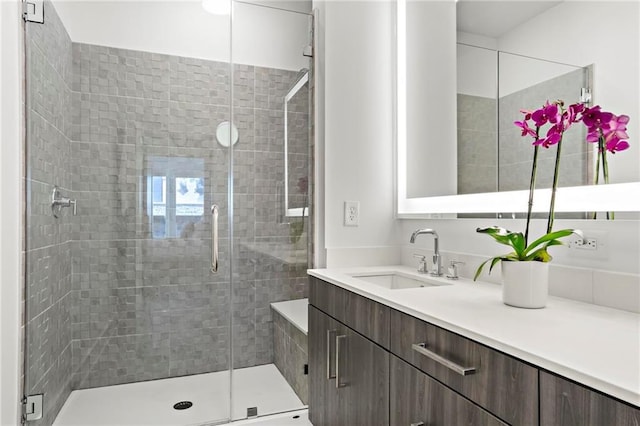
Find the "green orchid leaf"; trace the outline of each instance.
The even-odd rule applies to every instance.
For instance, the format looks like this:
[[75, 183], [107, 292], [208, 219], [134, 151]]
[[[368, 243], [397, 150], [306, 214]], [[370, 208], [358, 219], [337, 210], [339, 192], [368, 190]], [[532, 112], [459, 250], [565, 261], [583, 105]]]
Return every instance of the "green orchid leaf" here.
[[475, 232], [487, 234], [493, 238], [499, 243], [502, 244], [507, 245], [516, 249], [518, 248], [520, 244], [524, 245], [524, 238], [521, 233], [515, 233], [501, 227], [493, 226], [494, 227], [482, 228], [477, 228]]
[[[556, 231], [548, 233], [539, 238], [532, 243], [522, 252], [525, 257], [529, 257], [529, 253], [534, 250], [535, 250], [542, 244], [565, 237], [574, 233], [576, 233], [576, 230], [570, 229], [563, 229], [565, 230]], [[552, 245], [558, 245], [556, 242]], [[562, 244], [561, 241], [557, 243]]]
[[524, 236], [522, 233], [513, 233], [510, 235], [511, 245], [514, 249], [515, 253], [520, 257], [523, 255], [526, 248], [526, 244]]
[[489, 272], [490, 274], [493, 268], [499, 261], [503, 260], [503, 257], [501, 256], [497, 257], [495, 257], [493, 258], [489, 268]]
[[546, 246], [544, 247], [539, 249], [527, 256], [525, 260], [529, 261], [550, 262], [552, 260], [552, 256], [547, 253]]
[[491, 258], [481, 263], [477, 269], [473, 279], [475, 282], [480, 275], [483, 269], [483, 268], [487, 263], [496, 258]]
[[498, 256], [491, 258], [481, 263], [477, 269], [473, 279], [475, 282], [480, 275], [484, 267], [487, 263], [491, 262], [491, 263], [489, 271], [489, 274], [495, 265], [495, 264], [502, 260], [505, 260], [505, 256]]
[[503, 260], [510, 261], [518, 261], [523, 260], [521, 257], [521, 256], [514, 252], [512, 252], [505, 256]]

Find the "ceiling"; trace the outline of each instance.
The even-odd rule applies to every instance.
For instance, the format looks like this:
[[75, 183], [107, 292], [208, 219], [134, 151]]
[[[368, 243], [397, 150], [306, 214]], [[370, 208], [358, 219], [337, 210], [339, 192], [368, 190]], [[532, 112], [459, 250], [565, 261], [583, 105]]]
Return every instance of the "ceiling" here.
[[493, 38], [497, 38], [514, 28], [562, 2], [563, 1], [538, 1], [516, 0], [496, 0], [492, 1], [480, 0], [459, 0], [457, 4], [457, 30]]

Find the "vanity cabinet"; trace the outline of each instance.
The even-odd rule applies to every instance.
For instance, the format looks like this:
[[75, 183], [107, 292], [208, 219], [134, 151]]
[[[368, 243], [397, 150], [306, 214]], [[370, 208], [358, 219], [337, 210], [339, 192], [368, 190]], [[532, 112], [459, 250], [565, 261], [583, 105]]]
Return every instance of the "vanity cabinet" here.
[[472, 340], [314, 277], [310, 277], [309, 318], [309, 356], [310, 392], [309, 417], [314, 426], [367, 425], [391, 425], [395, 426], [424, 425], [452, 426], [463, 425], [491, 426], [498, 425], [547, 426], [640, 426], [640, 409], [549, 373], [544, 370]]
[[310, 396], [310, 407], [309, 414], [310, 420], [315, 426], [366, 425], [389, 425], [389, 353], [371, 341], [316, 308], [309, 306], [309, 328]]
[[540, 377], [541, 426], [598, 426], [605, 425], [628, 426], [640, 426], [640, 410], [636, 408], [620, 402], [582, 386], [541, 370]]

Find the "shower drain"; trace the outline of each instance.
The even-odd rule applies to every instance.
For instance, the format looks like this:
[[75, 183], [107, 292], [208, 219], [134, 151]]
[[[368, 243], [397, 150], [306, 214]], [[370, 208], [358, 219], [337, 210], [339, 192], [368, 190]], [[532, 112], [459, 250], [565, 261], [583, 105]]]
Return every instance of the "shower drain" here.
[[190, 401], [180, 401], [173, 405], [173, 408], [177, 410], [184, 410], [189, 408], [192, 407], [193, 403]]

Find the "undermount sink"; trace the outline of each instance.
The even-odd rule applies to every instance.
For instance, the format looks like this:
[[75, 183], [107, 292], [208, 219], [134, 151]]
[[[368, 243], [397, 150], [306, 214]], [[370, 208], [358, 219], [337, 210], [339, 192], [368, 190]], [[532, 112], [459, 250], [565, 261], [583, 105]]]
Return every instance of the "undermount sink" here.
[[424, 279], [413, 277], [409, 275], [394, 271], [395, 272], [371, 273], [359, 273], [349, 274], [353, 277], [384, 288], [395, 290], [417, 288], [421, 288], [436, 287], [449, 284], [440, 283], [425, 277]]

